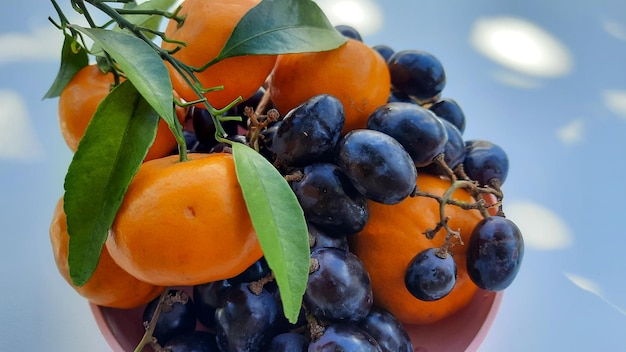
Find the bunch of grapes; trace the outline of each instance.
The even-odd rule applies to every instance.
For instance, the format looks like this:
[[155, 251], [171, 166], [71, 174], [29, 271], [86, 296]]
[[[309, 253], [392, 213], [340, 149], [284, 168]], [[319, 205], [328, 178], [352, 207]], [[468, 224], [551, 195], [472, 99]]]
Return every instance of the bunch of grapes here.
[[[451, 200], [426, 194], [416, 188], [416, 180], [422, 172], [451, 179], [454, 185], [468, 189], [477, 200], [472, 206], [486, 216], [476, 226], [467, 245], [467, 271], [472, 281], [483, 290], [500, 291], [509, 286], [519, 270], [523, 253], [523, 239], [516, 225], [503, 215], [501, 187], [508, 175], [508, 157], [501, 147], [489, 141], [465, 139], [463, 135], [466, 122], [464, 112], [455, 100], [440, 97], [446, 81], [444, 68], [436, 57], [424, 51], [410, 50], [394, 52], [388, 45], [373, 46], [388, 62], [392, 85], [388, 102], [369, 115], [367, 127], [342, 134], [345, 118], [342, 102], [330, 94], [318, 94], [282, 116], [274, 107], [264, 86], [254, 96], [233, 109], [230, 114], [243, 116], [242, 121], [226, 121], [223, 126], [231, 141], [252, 145], [272, 163], [288, 181], [304, 212], [309, 229], [311, 252], [311, 267], [300, 316], [296, 323], [290, 323], [283, 317], [280, 291], [267, 264], [263, 258], [236, 277], [171, 291], [147, 305], [144, 314], [144, 324], [155, 328], [152, 334], [164, 350], [177, 351], [413, 351], [412, 343], [402, 324], [392, 313], [376, 304], [368, 272], [358, 256], [351, 252], [350, 238], [359, 234], [370, 218], [368, 203], [398, 204], [408, 197], [431, 196], [441, 202], [454, 204]], [[431, 301], [443, 298], [454, 288], [457, 272], [456, 264], [447, 251], [456, 234], [447, 226], [445, 217], [432, 227], [449, 231], [444, 246], [421, 251], [406, 267], [405, 286], [418, 300]], [[190, 152], [228, 152], [228, 144], [217, 142], [212, 118], [204, 109], [192, 107], [188, 112], [186, 135]], [[337, 26], [344, 35], [361, 40], [358, 32], [349, 26]], [[149, 324], [160, 301], [161, 308], [156, 323]], [[492, 204], [485, 201], [485, 194], [497, 199]]]

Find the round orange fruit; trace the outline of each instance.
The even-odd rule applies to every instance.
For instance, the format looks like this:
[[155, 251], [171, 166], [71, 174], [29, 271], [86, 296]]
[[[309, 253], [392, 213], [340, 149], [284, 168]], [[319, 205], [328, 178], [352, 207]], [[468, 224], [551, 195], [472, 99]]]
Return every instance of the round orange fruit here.
[[236, 175], [232, 155], [227, 153], [202, 154], [194, 153], [188, 155], [189, 161], [180, 161], [177, 155], [145, 162], [131, 182], [112, 226], [106, 245], [113, 259], [124, 269], [141, 280], [157, 285], [172, 286], [192, 285], [230, 278], [242, 272], [260, 258], [263, 254], [251, 221]]
[[87, 282], [81, 286], [74, 285], [71, 279], [68, 261], [69, 247], [69, 235], [67, 231], [66, 215], [63, 209], [63, 197], [57, 203], [54, 211], [49, 233], [56, 265], [61, 275], [76, 292], [92, 303], [103, 306], [118, 308], [133, 308], [147, 303], [159, 295], [165, 288], [140, 281], [119, 267], [110, 256], [107, 249], [103, 246], [99, 261], [95, 271]]
[[359, 128], [365, 128], [370, 113], [379, 106], [387, 102], [390, 92], [390, 74], [386, 63], [380, 54], [362, 42], [350, 38], [344, 45], [330, 51], [279, 55], [276, 64], [269, 81], [269, 87], [272, 103], [284, 115], [313, 96], [324, 94], [332, 95], [341, 101], [344, 107], [345, 121], [342, 133]]
[[[405, 324], [428, 324], [442, 319], [454, 313], [467, 305], [476, 292], [478, 288], [470, 279], [467, 273], [465, 261], [465, 245], [457, 244], [449, 248], [457, 267], [457, 277], [455, 287], [447, 296], [435, 301], [422, 301], [413, 296], [406, 287], [404, 281], [405, 273], [408, 265], [415, 255], [428, 248], [439, 248], [444, 244], [445, 230], [441, 229], [431, 241], [423, 233], [428, 229], [434, 228], [439, 221], [439, 203], [434, 199], [422, 196], [408, 197], [396, 205], [386, 205], [370, 201], [370, 218], [364, 229], [351, 238], [350, 248], [363, 262], [370, 275], [375, 302], [393, 313]], [[449, 217], [448, 225], [452, 229], [460, 232], [463, 242], [467, 243], [474, 227], [482, 218], [478, 210], [464, 210], [457, 206], [448, 204], [445, 208], [445, 216]], [[442, 196], [450, 185], [450, 180], [427, 174], [420, 174], [417, 180], [417, 186], [420, 191]], [[452, 198], [458, 201], [473, 202], [472, 198], [466, 190], [458, 189], [453, 194]]]
[[[181, 26], [176, 20], [170, 20], [165, 31], [166, 37], [184, 44], [163, 41], [162, 48], [168, 50], [176, 50], [172, 56], [187, 66], [199, 68], [205, 65], [218, 56], [239, 20], [252, 8], [258, 4], [261, 0], [185, 0], [182, 4], [178, 15], [186, 18]], [[202, 87], [206, 89], [223, 86], [222, 90], [213, 90], [203, 95], [214, 108], [220, 109], [225, 107], [240, 96], [245, 100], [252, 96], [263, 84], [270, 73], [276, 60], [276, 55], [247, 55], [227, 58], [212, 65], [195, 75]], [[187, 101], [194, 101], [199, 99], [197, 94], [184, 78], [171, 64], [167, 63], [174, 89]]]

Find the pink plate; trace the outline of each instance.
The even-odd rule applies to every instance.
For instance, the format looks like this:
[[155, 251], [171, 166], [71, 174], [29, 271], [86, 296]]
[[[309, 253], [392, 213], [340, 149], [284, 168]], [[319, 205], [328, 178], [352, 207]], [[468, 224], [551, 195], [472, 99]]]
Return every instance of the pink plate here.
[[[496, 293], [479, 290], [468, 306], [455, 314], [434, 324], [422, 325], [414, 325], [406, 327], [413, 342], [415, 352], [476, 351], [486, 336], [497, 314], [503, 296], [503, 292]], [[128, 310], [104, 307], [91, 304], [90, 307], [99, 328], [104, 337], [114, 352], [124, 352], [133, 351], [142, 337], [144, 331], [141, 323], [144, 306]]]

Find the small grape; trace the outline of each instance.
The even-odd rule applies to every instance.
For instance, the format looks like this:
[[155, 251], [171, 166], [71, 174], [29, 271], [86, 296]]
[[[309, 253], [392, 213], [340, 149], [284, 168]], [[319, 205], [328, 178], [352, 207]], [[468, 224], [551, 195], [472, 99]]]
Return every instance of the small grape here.
[[411, 157], [398, 141], [392, 137], [382, 132], [366, 129], [356, 129], [347, 133], [338, 143], [337, 164], [351, 180], [357, 189], [369, 199], [378, 202], [386, 204], [394, 204], [398, 203], [410, 195], [414, 190], [417, 177], [417, 172]]
[[453, 124], [462, 134], [465, 130], [466, 122], [466, 118], [464, 113], [460, 106], [454, 99], [449, 98], [445, 98], [440, 100], [428, 108], [432, 111], [439, 117]]
[[169, 340], [166, 344], [162, 346], [163, 351], [174, 352], [219, 352], [216, 342], [216, 338], [214, 334], [207, 331], [199, 330], [194, 331], [179, 335]]
[[[178, 335], [195, 330], [197, 316], [193, 300], [184, 290], [176, 289], [169, 289], [167, 293], [168, 297], [162, 307], [156, 323], [154, 331], [152, 335], [156, 338], [159, 344], [165, 344], [172, 338]], [[144, 309], [142, 317], [144, 323], [150, 323], [161, 298], [157, 297], [147, 304]]]
[[291, 185], [308, 221], [318, 226], [330, 235], [337, 234], [353, 234], [361, 230], [365, 225], [369, 217], [369, 211], [367, 200], [354, 186], [348, 177], [338, 166], [328, 163], [315, 163], [304, 168], [302, 180], [294, 181]]
[[491, 291], [502, 291], [510, 285], [519, 271], [524, 252], [524, 244], [521, 232], [517, 226], [509, 219], [499, 216], [493, 216], [481, 220], [476, 226], [471, 234], [467, 249], [466, 261], [468, 274], [473, 282], [480, 288]]
[[465, 142], [465, 158], [463, 164], [464, 171], [469, 178], [477, 182], [481, 185], [489, 185], [494, 179], [498, 180], [501, 186], [506, 179], [509, 167], [509, 161], [506, 152], [499, 146], [489, 141], [483, 140], [469, 140]]
[[391, 56], [395, 53], [394, 49], [387, 45], [383, 44], [378, 44], [380, 45], [374, 45], [372, 48], [378, 52], [384, 59], [386, 61], [388, 61]]
[[407, 332], [402, 324], [395, 316], [385, 309], [377, 306], [374, 306], [364, 320], [360, 322], [359, 327], [374, 338], [380, 346], [383, 352], [413, 352], [413, 348], [411, 340]]
[[311, 253], [311, 258], [319, 263], [319, 268], [310, 274], [303, 300], [308, 310], [318, 319], [334, 321], [359, 321], [368, 314], [373, 302], [373, 295], [369, 275], [362, 263], [355, 254], [334, 248], [319, 248]]
[[231, 286], [235, 286], [241, 283], [247, 283], [259, 280], [266, 276], [271, 272], [268, 264], [264, 257], [262, 257], [250, 266], [240, 274], [234, 277], [227, 280]]
[[355, 28], [351, 26], [347, 25], [336, 25], [335, 28], [336, 29], [345, 37], [360, 41], [363, 42], [362, 37], [358, 30]]
[[264, 288], [258, 295], [248, 290], [247, 283], [243, 283], [231, 288], [226, 298], [215, 311], [215, 328], [218, 347], [224, 351], [238, 351], [259, 352], [264, 350], [274, 336], [277, 326], [278, 309], [273, 295]]
[[330, 155], [339, 140], [345, 119], [343, 105], [337, 98], [327, 94], [312, 97], [286, 114], [275, 132], [271, 145], [272, 150], [280, 160], [291, 166], [303, 166], [318, 161], [322, 161]]
[[231, 286], [228, 280], [220, 280], [218, 281], [195, 285], [192, 289], [194, 304], [197, 314], [198, 321], [207, 328], [214, 328], [215, 324], [215, 311], [220, 304], [226, 297], [226, 295]]
[[340, 351], [377, 352], [383, 352], [377, 341], [370, 335], [361, 329], [354, 325], [334, 324], [326, 326], [325, 330], [321, 336], [309, 344], [308, 352], [336, 352]]
[[413, 159], [416, 167], [424, 167], [431, 163], [434, 157], [444, 152], [444, 148], [447, 141], [446, 129], [440, 119], [431, 111], [415, 104], [398, 102], [384, 104], [373, 111], [368, 118], [367, 128], [379, 131], [391, 136], [399, 142]]
[[282, 333], [274, 337], [267, 348], [266, 352], [306, 352], [308, 348], [309, 341], [304, 335], [296, 333]]
[[403, 50], [395, 53], [388, 59], [388, 66], [390, 71], [392, 87], [395, 91], [399, 91], [408, 95], [421, 104], [437, 100], [446, 83], [446, 75], [442, 63], [433, 55], [425, 51], [413, 50]]
[[440, 299], [448, 295], [454, 287], [456, 282], [457, 271], [456, 264], [451, 254], [445, 254], [445, 257], [438, 254], [439, 249], [433, 248], [429, 248], [419, 253], [412, 259], [407, 268], [405, 275], [405, 284], [409, 292], [418, 299], [425, 301], [432, 301]]

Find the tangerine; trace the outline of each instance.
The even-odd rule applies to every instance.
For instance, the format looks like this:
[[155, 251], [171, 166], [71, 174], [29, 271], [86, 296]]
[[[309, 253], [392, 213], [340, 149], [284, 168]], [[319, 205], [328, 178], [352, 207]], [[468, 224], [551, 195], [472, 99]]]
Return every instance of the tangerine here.
[[189, 160], [181, 162], [178, 156], [174, 155], [146, 162], [142, 166], [131, 182], [112, 226], [106, 245], [112, 257], [120, 266], [139, 279], [156, 285], [173, 286], [187, 286], [230, 278], [239, 274], [261, 258], [263, 254], [251, 221], [236, 174], [232, 155], [227, 153], [208, 154], [194, 153], [188, 155]]
[[[169, 21], [164, 33], [168, 39], [186, 43], [182, 46], [173, 42], [163, 41], [162, 48], [166, 50], [176, 50], [172, 56], [186, 65], [197, 68], [202, 67], [218, 56], [239, 20], [252, 8], [258, 4], [260, 0], [186, 0], [182, 3], [178, 16], [184, 16], [184, 21], [181, 26], [174, 18]], [[203, 95], [213, 107], [220, 109], [225, 107], [240, 96], [245, 100], [251, 97], [263, 84], [270, 73], [276, 61], [276, 55], [247, 55], [228, 58], [218, 62], [195, 74], [202, 87], [207, 89], [223, 85], [223, 89], [209, 91]], [[186, 101], [194, 101], [200, 99], [186, 80], [170, 63], [166, 63], [169, 70], [174, 88]]]
[[[445, 230], [441, 229], [431, 241], [423, 233], [430, 228], [434, 228], [439, 221], [439, 203], [434, 199], [424, 196], [408, 197], [396, 205], [386, 205], [369, 201], [370, 218], [363, 230], [352, 237], [349, 247], [363, 262], [370, 275], [376, 303], [390, 311], [405, 324], [426, 324], [438, 321], [456, 312], [468, 304], [478, 289], [467, 274], [465, 258], [465, 245], [456, 244], [449, 249], [453, 256], [457, 266], [457, 277], [455, 287], [447, 296], [435, 301], [422, 301], [413, 296], [405, 286], [404, 277], [408, 265], [415, 255], [425, 249], [442, 247], [445, 237]], [[448, 224], [451, 229], [459, 231], [463, 242], [468, 244], [474, 226], [483, 218], [478, 210], [464, 210], [457, 206], [449, 204], [445, 206], [445, 215], [449, 217]], [[423, 173], [417, 179], [418, 189], [441, 197], [451, 185], [450, 180]], [[465, 202], [474, 202], [467, 190], [458, 189], [452, 194], [452, 199]]]
[[161, 294], [165, 288], [143, 282], [132, 276], [117, 265], [110, 256], [107, 249], [103, 246], [100, 258], [96, 269], [88, 281], [82, 286], [75, 286], [70, 277], [68, 260], [69, 248], [69, 235], [67, 231], [66, 215], [63, 209], [63, 197], [57, 203], [54, 211], [49, 233], [56, 265], [61, 275], [76, 292], [92, 303], [103, 306], [118, 308], [133, 308], [147, 303]]
[[292, 109], [314, 96], [321, 94], [328, 94], [332, 95], [341, 101], [344, 107], [345, 121], [342, 133], [359, 128], [365, 128], [370, 114], [377, 107], [387, 102], [390, 92], [390, 75], [386, 62], [379, 53], [362, 42], [349, 38], [345, 44], [335, 49], [327, 51], [279, 55], [269, 81], [269, 88], [271, 99], [274, 105], [283, 115]]
[[[104, 74], [99, 68], [97, 64], [92, 64], [84, 67], [75, 74], [59, 96], [58, 114], [61, 133], [66, 143], [72, 152], [76, 151], [79, 143], [91, 119], [100, 103], [114, 86], [114, 75], [110, 73]], [[145, 160], [149, 160], [162, 157], [171, 153], [177, 145], [175, 138], [164, 120], [159, 120], [156, 137], [146, 156]], [[185, 114], [184, 109], [177, 106], [176, 113], [179, 120], [183, 123]]]

